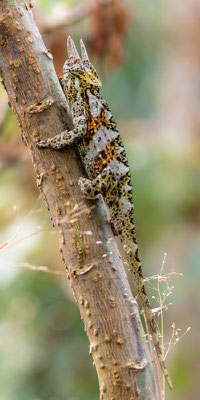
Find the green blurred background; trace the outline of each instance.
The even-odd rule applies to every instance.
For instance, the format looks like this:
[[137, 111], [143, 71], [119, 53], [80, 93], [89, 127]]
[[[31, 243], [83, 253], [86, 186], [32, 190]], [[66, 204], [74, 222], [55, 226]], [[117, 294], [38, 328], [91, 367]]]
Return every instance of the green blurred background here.
[[[169, 352], [167, 363], [174, 386], [173, 392], [165, 394], [168, 400], [200, 400], [199, 382], [200, 370], [199, 312], [200, 300], [199, 292], [200, 272], [200, 187], [199, 183], [200, 157], [200, 101], [200, 8], [198, 0], [181, 0], [158, 1], [152, 0], [114, 1], [40, 0], [34, 7], [33, 11], [46, 45], [52, 51], [57, 72], [60, 77], [66, 54], [66, 38], [69, 33], [74, 39], [77, 45], [80, 37], [84, 39], [92, 61], [97, 68], [103, 83], [103, 95], [109, 103], [117, 122], [126, 147], [133, 178], [136, 227], [145, 276], [158, 275], [166, 252], [163, 275], [172, 273], [168, 284], [172, 290], [165, 303], [173, 303], [164, 314], [164, 342], [168, 343], [172, 335], [172, 324], [181, 329], [178, 336], [182, 336], [189, 326], [193, 328], [179, 341], [175, 332], [176, 346]], [[67, 281], [58, 249], [58, 239], [53, 229], [44, 203], [39, 196], [32, 165], [28, 152], [21, 140], [17, 121], [8, 106], [6, 93], [0, 86], [0, 244], [0, 400], [93, 400], [99, 397], [97, 377], [88, 352], [88, 342], [80, 316]], [[53, 273], [46, 273], [35, 267], [48, 267]], [[153, 290], [148, 295], [158, 297], [158, 293]], [[157, 308], [156, 299], [151, 302]], [[164, 282], [160, 292], [167, 286]]]

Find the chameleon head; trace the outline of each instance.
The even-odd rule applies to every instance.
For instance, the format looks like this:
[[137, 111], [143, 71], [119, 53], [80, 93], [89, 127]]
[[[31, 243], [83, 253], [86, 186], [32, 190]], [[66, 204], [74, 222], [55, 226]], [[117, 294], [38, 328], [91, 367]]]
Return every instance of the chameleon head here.
[[83, 87], [89, 87], [93, 86], [93, 87], [97, 88], [101, 87], [101, 82], [97, 75], [96, 71], [90, 61], [84, 44], [81, 38], [80, 42], [81, 46], [82, 59], [80, 58], [74, 43], [70, 36], [68, 36], [67, 43], [68, 58], [64, 65], [63, 70], [63, 75], [66, 80], [72, 77], [78, 78], [81, 83]]

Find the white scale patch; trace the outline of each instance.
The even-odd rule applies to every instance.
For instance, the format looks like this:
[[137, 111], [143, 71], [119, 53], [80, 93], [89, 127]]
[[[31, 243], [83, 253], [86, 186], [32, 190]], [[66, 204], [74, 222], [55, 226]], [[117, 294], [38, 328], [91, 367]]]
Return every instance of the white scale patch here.
[[132, 203], [128, 200], [123, 198], [124, 199], [120, 199], [120, 201], [122, 208], [124, 212], [128, 211], [134, 208]]
[[90, 108], [91, 114], [93, 117], [97, 117], [100, 113], [102, 108], [102, 104], [101, 101], [88, 90], [87, 93], [88, 95]]
[[111, 160], [110, 165], [110, 166], [115, 172], [117, 174], [120, 176], [122, 176], [126, 175], [129, 171], [129, 167], [128, 167], [122, 163], [116, 160]]
[[76, 78], [75, 81], [75, 87], [78, 92], [80, 88], [80, 83], [78, 78]]
[[133, 188], [129, 185], [127, 184], [123, 186], [125, 187], [124, 188], [125, 192], [129, 191]]
[[124, 148], [119, 146], [118, 149], [118, 153], [122, 153], [124, 150]]
[[[118, 132], [108, 130], [105, 126], [101, 126], [98, 131], [93, 138], [93, 139], [90, 143], [87, 150], [87, 156], [86, 156], [88, 160], [93, 160], [94, 157], [101, 151], [113, 140], [118, 136]], [[100, 142], [99, 139], [99, 138], [101, 138]]]

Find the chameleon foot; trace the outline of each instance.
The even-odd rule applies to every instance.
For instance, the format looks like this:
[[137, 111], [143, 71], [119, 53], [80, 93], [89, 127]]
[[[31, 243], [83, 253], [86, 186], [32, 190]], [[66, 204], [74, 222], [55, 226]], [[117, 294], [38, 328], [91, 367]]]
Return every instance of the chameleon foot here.
[[92, 180], [84, 178], [81, 177], [79, 180], [79, 185], [81, 189], [82, 192], [86, 198], [91, 199], [95, 199], [100, 193], [100, 189], [98, 184], [96, 181], [96, 179]]
[[49, 148], [57, 150], [59, 150], [67, 146], [72, 144], [74, 140], [74, 135], [73, 131], [63, 131], [63, 132], [59, 134], [54, 136], [53, 138], [49, 138], [45, 140], [40, 141], [35, 145], [40, 148]]
[[117, 177], [114, 171], [109, 167], [107, 167], [94, 179], [92, 180], [84, 178], [80, 178], [79, 180], [79, 184], [83, 193], [87, 198], [94, 199], [100, 194], [102, 194], [104, 198], [107, 194], [112, 192], [112, 190], [116, 188], [118, 181]]

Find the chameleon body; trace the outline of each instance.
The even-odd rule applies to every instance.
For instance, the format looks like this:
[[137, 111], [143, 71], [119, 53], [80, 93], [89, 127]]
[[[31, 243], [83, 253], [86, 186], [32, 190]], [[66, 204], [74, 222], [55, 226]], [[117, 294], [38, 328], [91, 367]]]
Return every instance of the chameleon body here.
[[74, 127], [72, 131], [65, 131], [58, 135], [50, 139], [44, 140], [37, 143], [38, 147], [52, 148], [58, 150], [66, 146], [76, 143], [85, 169], [89, 179], [81, 178], [79, 182], [82, 191], [87, 198], [94, 198], [101, 194], [109, 210], [111, 220], [114, 225], [114, 230], [120, 237], [125, 246], [129, 261], [131, 271], [134, 277], [134, 281], [143, 310], [146, 318], [162, 371], [170, 388], [173, 388], [164, 362], [162, 358], [162, 353], [157, 334], [156, 326], [143, 282], [143, 276], [136, 238], [134, 220], [134, 209], [132, 195], [131, 175], [124, 147], [114, 119], [108, 105], [102, 97], [99, 90], [101, 83], [94, 68], [90, 62], [84, 45], [81, 40], [82, 59], [80, 58], [72, 39], [68, 37], [67, 43], [68, 55], [69, 57], [64, 65], [61, 83], [70, 107]]

